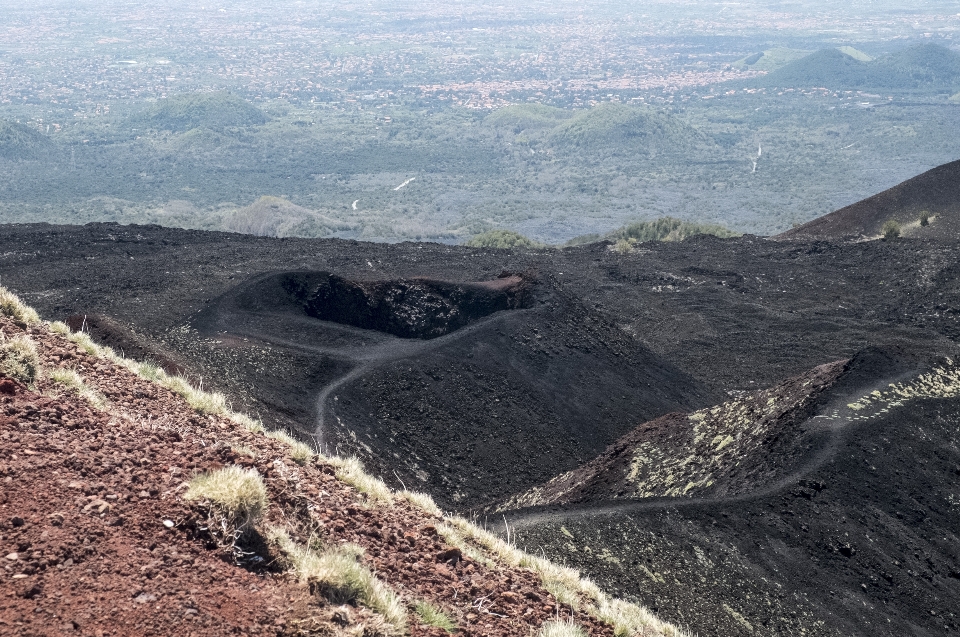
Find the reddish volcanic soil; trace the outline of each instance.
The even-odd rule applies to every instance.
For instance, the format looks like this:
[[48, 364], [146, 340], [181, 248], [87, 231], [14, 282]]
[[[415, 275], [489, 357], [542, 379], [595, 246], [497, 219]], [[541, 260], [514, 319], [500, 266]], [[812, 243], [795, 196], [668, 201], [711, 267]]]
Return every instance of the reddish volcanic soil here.
[[[228, 635], [354, 634], [360, 624], [377, 625], [368, 609], [335, 606], [278, 571], [266, 547], [260, 570], [237, 567], [201, 530], [206, 513], [180, 498], [191, 475], [235, 463], [256, 468], [264, 478], [271, 501], [267, 523], [286, 526], [296, 540], [302, 528], [319, 529], [325, 545], [351, 541], [366, 548], [365, 562], [409, 604], [424, 599], [443, 609], [458, 625], [460, 635], [529, 635], [546, 620], [565, 614], [531, 570], [490, 568], [467, 558], [437, 537], [436, 519], [399, 499], [390, 507], [375, 504], [333, 476], [334, 470], [318, 456], [301, 467], [288, 458], [286, 445], [247, 430], [224, 418], [198, 415], [181, 398], [111, 362], [91, 356], [69, 340], [42, 327], [25, 330], [39, 345], [44, 368], [74, 368], [110, 402], [104, 412], [47, 379], [39, 379], [33, 391], [6, 377], [0, 383], [0, 635]], [[409, 613], [411, 635], [444, 635], [444, 630], [419, 624], [417, 614]], [[612, 635], [612, 629], [580, 615], [576, 620], [593, 635]], [[1, 316], [0, 327], [6, 338], [25, 331]], [[236, 454], [238, 444], [257, 455]]]

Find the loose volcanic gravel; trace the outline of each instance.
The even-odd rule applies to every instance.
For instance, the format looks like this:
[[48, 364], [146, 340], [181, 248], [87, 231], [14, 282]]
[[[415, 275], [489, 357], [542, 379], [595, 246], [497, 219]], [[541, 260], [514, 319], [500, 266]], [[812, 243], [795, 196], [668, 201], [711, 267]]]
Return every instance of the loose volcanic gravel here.
[[[423, 599], [443, 609], [464, 635], [530, 636], [543, 622], [569, 613], [540, 584], [537, 574], [521, 568], [501, 568], [473, 560], [441, 540], [437, 529], [444, 522], [398, 498], [391, 506], [375, 504], [334, 476], [335, 469], [318, 455], [301, 466], [290, 460], [285, 444], [237, 425], [223, 416], [201, 416], [170, 390], [140, 378], [119, 364], [91, 355], [66, 338], [43, 327], [25, 329], [0, 316], [0, 330], [7, 338], [25, 332], [37, 343], [44, 369], [73, 368], [107, 401], [106, 409], [96, 409], [85, 399], [43, 376], [30, 388], [4, 377], [0, 384], [0, 635], [277, 635], [316, 634], [362, 634], [343, 631], [372, 621], [367, 609], [334, 606], [280, 572], [268, 551], [259, 568], [240, 568], [203, 532], [204, 512], [181, 497], [192, 475], [234, 464], [255, 468], [263, 476], [271, 502], [266, 523], [287, 526], [295, 540], [306, 541], [305, 531], [318, 532], [326, 546], [350, 541], [367, 549], [363, 561], [409, 604]], [[578, 615], [576, 619], [590, 635], [613, 635], [613, 628]], [[445, 630], [423, 625], [409, 612], [410, 635], [444, 635]]]

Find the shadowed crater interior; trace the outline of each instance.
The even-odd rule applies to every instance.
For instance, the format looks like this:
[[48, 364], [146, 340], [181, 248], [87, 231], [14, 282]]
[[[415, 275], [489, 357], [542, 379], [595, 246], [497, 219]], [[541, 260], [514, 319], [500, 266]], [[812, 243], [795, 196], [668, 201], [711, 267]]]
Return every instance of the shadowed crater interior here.
[[475, 320], [503, 310], [523, 308], [531, 305], [533, 280], [530, 276], [504, 273], [496, 280], [482, 282], [451, 282], [422, 278], [369, 281], [354, 281], [326, 272], [310, 273], [286, 273], [281, 275], [280, 284], [290, 297], [300, 303], [307, 314], [315, 318], [387, 333], [404, 338], [432, 339], [453, 332]]

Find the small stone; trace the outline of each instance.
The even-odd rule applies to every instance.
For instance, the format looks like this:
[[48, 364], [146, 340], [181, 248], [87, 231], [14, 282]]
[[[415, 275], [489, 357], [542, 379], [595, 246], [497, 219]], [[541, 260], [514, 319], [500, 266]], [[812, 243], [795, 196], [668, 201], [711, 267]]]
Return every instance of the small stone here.
[[148, 603], [157, 600], [157, 596], [149, 593], [141, 593], [135, 597], [133, 601], [137, 603], [142, 604]]
[[13, 579], [25, 579], [29, 577], [28, 575], [22, 573], [13, 575]]
[[48, 521], [49, 519], [51, 525], [60, 527], [64, 521], [64, 516], [59, 513], [53, 513], [48, 516]]
[[5, 556], [7, 560], [13, 561], [17, 561], [19, 558], [19, 554], [15, 552], [13, 552]]
[[13, 527], [18, 528], [16, 527], [21, 527], [25, 525], [25, 520], [18, 516], [13, 516], [10, 521]]
[[141, 498], [149, 498], [150, 496], [150, 494], [146, 491], [140, 491], [137, 495]]
[[462, 550], [456, 547], [445, 547], [437, 556], [438, 561], [443, 562], [447, 562], [451, 561], [455, 563], [460, 561], [462, 558]]
[[175, 524], [172, 520], [167, 519], [163, 520], [163, 525], [167, 528], [172, 528], [176, 525]]
[[353, 623], [351, 613], [349, 607], [345, 606], [341, 606], [333, 610], [332, 619], [333, 622], [341, 626], [347, 626]]
[[468, 613], [466, 616], [467, 621], [475, 621], [478, 617], [479, 616], [474, 613]]

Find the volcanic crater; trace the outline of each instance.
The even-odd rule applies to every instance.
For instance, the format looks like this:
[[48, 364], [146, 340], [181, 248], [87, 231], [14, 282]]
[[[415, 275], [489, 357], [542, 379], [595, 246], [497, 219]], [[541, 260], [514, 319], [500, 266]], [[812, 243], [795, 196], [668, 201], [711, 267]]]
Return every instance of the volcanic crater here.
[[[774, 241], [748, 236], [725, 240], [701, 236], [674, 243], [647, 243], [621, 254], [604, 242], [572, 248], [500, 250], [424, 244], [371, 244], [334, 240], [278, 239], [151, 227], [11, 225], [0, 239], [2, 280], [48, 317], [103, 316], [114, 322], [107, 332], [143, 344], [145, 357], [166, 356], [272, 428], [286, 428], [332, 452], [358, 455], [392, 486], [428, 491], [447, 509], [476, 513], [542, 488], [555, 509], [504, 511], [511, 533], [521, 544], [583, 569], [604, 585], [703, 635], [940, 635], [960, 632], [960, 527], [955, 513], [960, 462], [957, 396], [953, 389], [870, 412], [855, 412], [867, 388], [886, 396], [905, 374], [942, 378], [944, 361], [960, 355], [960, 283], [950, 207], [945, 203], [924, 229], [897, 240], [867, 241], [872, 229], [854, 218], [851, 242], [835, 236]], [[636, 448], [645, 445], [644, 458], [660, 453], [671, 471], [637, 462]]]

